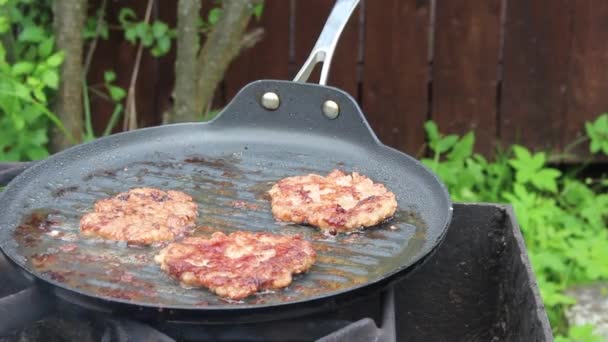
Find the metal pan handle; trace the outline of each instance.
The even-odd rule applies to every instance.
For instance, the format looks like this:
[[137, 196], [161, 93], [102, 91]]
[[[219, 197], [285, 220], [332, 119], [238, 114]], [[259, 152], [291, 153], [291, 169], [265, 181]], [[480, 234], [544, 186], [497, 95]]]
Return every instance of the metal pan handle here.
[[17, 329], [22, 328], [46, 316], [55, 310], [55, 300], [53, 296], [37, 287], [34, 283], [24, 277], [21, 277], [17, 271], [9, 262], [4, 255], [0, 251], [0, 274], [4, 274], [0, 287], [0, 338], [8, 335]]
[[310, 55], [294, 79], [295, 82], [306, 82], [317, 63], [323, 62], [319, 84], [326, 85], [327, 80], [330, 68], [331, 61], [339, 38], [345, 26], [354, 10], [358, 4], [360, 0], [337, 0], [325, 25]]
[[24, 162], [2, 163], [0, 165], [0, 187], [7, 185], [10, 181], [27, 168], [31, 166], [37, 162], [34, 161], [30, 162]]

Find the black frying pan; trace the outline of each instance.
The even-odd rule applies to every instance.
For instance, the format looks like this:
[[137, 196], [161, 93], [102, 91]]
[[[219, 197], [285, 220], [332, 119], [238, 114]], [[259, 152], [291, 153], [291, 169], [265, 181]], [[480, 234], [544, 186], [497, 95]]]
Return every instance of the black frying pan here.
[[[67, 301], [96, 310], [126, 314], [143, 319], [168, 319], [210, 322], [257, 321], [302, 314], [331, 308], [337, 304], [380, 288], [407, 274], [436, 248], [446, 233], [452, 210], [448, 193], [435, 175], [413, 158], [382, 144], [375, 136], [353, 98], [339, 89], [312, 84], [265, 80], [252, 83], [245, 87], [214, 121], [207, 123], [178, 124], [144, 129], [115, 135], [68, 149], [30, 167], [9, 184], [0, 198], [0, 247], [9, 260], [36, 284]], [[192, 195], [199, 204], [201, 228], [194, 234], [208, 235], [213, 231], [231, 232], [237, 230], [268, 231], [279, 234], [300, 233], [313, 243], [318, 253], [318, 260], [308, 273], [297, 277], [292, 285], [284, 290], [252, 296], [241, 303], [229, 303], [203, 289], [184, 289], [162, 272], [152, 259], [160, 248], [135, 248], [112, 242], [105, 242], [78, 236], [78, 222], [81, 215], [91, 209], [95, 201], [135, 187], [143, 186], [181, 190]], [[392, 220], [361, 232], [329, 238], [312, 227], [279, 224], [273, 219], [265, 193], [274, 182], [284, 177], [313, 172], [327, 175], [334, 168], [360, 172], [385, 185], [396, 194], [400, 209]], [[318, 54], [324, 42], [332, 49], [337, 37], [327, 40], [327, 27], [339, 33], [346, 20], [336, 27], [333, 21], [347, 8], [349, 15], [357, 1], [339, 0], [311, 58], [311, 62], [331, 58], [331, 51]], [[305, 79], [311, 69], [305, 67], [298, 78]], [[322, 82], [328, 73], [323, 69]]]

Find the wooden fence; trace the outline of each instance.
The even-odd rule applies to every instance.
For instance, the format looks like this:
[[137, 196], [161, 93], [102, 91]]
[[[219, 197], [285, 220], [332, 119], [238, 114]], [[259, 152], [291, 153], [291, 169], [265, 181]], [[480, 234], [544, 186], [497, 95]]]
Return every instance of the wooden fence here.
[[[345, 30], [334, 58], [329, 84], [344, 89], [358, 100], [371, 124], [384, 143], [418, 156], [424, 143], [423, 122], [435, 119], [443, 132], [460, 133], [473, 129], [477, 132], [477, 150], [486, 153], [491, 152], [496, 141], [519, 143], [538, 149], [562, 150], [583, 132], [583, 123], [608, 109], [608, 0], [364, 0]], [[215, 104], [222, 107], [246, 83], [259, 78], [291, 79], [309, 53], [333, 4], [334, 0], [267, 0], [262, 20], [252, 25], [265, 28], [264, 40], [241, 55], [231, 66], [217, 94]], [[163, 113], [171, 104], [175, 50], [158, 60], [145, 53], [142, 63], [137, 88], [137, 106], [140, 124], [144, 126], [159, 124]], [[119, 84], [126, 87], [132, 71], [136, 48], [123, 40], [121, 31], [112, 31], [110, 39], [99, 43], [89, 77], [90, 84], [100, 84], [105, 70], [116, 70]], [[154, 16], [175, 26], [176, 6], [174, 1], [156, 1]], [[109, 20], [115, 23], [120, 7], [132, 7], [142, 19], [146, 1], [110, 1]], [[113, 106], [100, 98], [93, 97], [93, 105], [97, 128], [110, 116]], [[585, 147], [573, 151], [584, 156]]]

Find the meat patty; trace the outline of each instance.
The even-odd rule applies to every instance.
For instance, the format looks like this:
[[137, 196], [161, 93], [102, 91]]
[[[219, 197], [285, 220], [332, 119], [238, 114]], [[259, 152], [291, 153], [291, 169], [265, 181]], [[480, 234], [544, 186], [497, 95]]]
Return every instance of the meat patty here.
[[316, 260], [316, 254], [310, 243], [297, 234], [292, 236], [240, 231], [226, 235], [221, 232], [214, 232], [210, 238], [202, 237], [193, 237], [187, 238], [180, 242], [171, 243], [155, 257], [156, 262], [160, 264], [162, 269], [172, 277], [181, 281], [184, 285], [198, 287], [206, 287], [219, 296], [235, 300], [240, 300], [262, 290], [284, 288], [292, 282], [292, 275], [306, 272]]
[[94, 212], [87, 213], [80, 219], [80, 228], [83, 235], [100, 237], [108, 240], [125, 241], [131, 244], [146, 245], [164, 241], [171, 241], [185, 234], [189, 228], [193, 227], [198, 214], [197, 206], [189, 195], [178, 191], [164, 191], [152, 188], [135, 188], [117, 195], [111, 198], [99, 200], [95, 203]]
[[373, 226], [393, 216], [397, 207], [397, 202], [394, 194], [386, 189], [384, 185], [374, 182], [368, 178], [355, 172], [349, 175], [339, 170], [334, 170], [325, 177], [315, 174], [290, 177], [278, 181], [269, 191], [271, 198], [272, 212], [275, 218], [282, 221], [313, 225], [331, 233], [350, 231], [359, 228]]

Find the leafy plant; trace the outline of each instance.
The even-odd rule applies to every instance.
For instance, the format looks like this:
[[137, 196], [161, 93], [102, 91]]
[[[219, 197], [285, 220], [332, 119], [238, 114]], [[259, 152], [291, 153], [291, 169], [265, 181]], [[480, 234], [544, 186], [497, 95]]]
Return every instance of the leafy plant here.
[[[116, 77], [114, 71], [109, 70], [104, 73], [104, 86], [109, 96], [109, 100], [114, 104], [114, 109], [106, 126], [102, 134], [103, 137], [111, 134], [112, 130], [116, 125], [120, 117], [124, 110], [124, 106], [122, 105], [122, 101], [127, 95], [124, 89], [114, 84]], [[91, 105], [90, 104], [87, 85], [85, 81], [83, 81], [83, 85], [84, 89], [83, 93], [84, 97], [85, 123], [85, 129], [84, 140], [89, 141], [96, 138], [92, 125]]]
[[574, 326], [569, 328], [567, 336], [558, 336], [555, 338], [555, 342], [601, 342], [603, 341], [602, 337], [598, 336], [594, 334], [592, 325], [581, 325], [579, 326]]
[[585, 124], [586, 133], [590, 139], [590, 152], [595, 153], [601, 152], [608, 155], [608, 114], [604, 112], [604, 114], [597, 118], [593, 123], [589, 122]]
[[157, 20], [151, 23], [143, 21], [138, 22], [135, 12], [129, 8], [122, 8], [119, 13], [119, 21], [124, 31], [124, 35], [126, 40], [135, 45], [137, 41], [141, 41], [142, 45], [147, 48], [150, 48], [150, 52], [153, 56], [158, 57], [162, 56], [169, 52], [171, 45], [171, 41], [175, 36], [175, 30], [170, 28], [167, 24], [161, 21]]
[[[48, 155], [46, 144], [48, 140], [47, 129], [49, 121], [63, 128], [62, 124], [49, 109], [49, 97], [53, 95], [59, 84], [59, 69], [63, 59], [63, 53], [55, 51], [55, 42], [50, 26], [50, 15], [44, 1], [39, 2], [22, 0], [0, 0], [0, 35], [9, 38], [0, 43], [0, 133], [0, 160], [18, 160], [41, 159]], [[5, 42], [11, 42], [7, 47]]]
[[[220, 1], [216, 1], [216, 7], [210, 9], [207, 15], [207, 18], [200, 17], [198, 21], [198, 25], [200, 32], [205, 34], [209, 32], [219, 20], [223, 13], [223, 10], [221, 6]], [[258, 21], [260, 20], [263, 13], [264, 7], [264, 3], [257, 3], [252, 6], [251, 10], [254, 18]]]
[[107, 22], [104, 17], [104, 8], [100, 7], [96, 12], [94, 17], [88, 17], [85, 26], [83, 34], [83, 39], [92, 39], [98, 36], [105, 40], [109, 39], [109, 26]]
[[[518, 218], [548, 314], [555, 332], [564, 341], [594, 341], [586, 337], [587, 328], [572, 327], [568, 331], [562, 314], [566, 306], [574, 303], [574, 299], [566, 295], [564, 291], [570, 285], [608, 278], [608, 199], [606, 179], [576, 179], [576, 174], [564, 173], [547, 165], [548, 156], [544, 152], [532, 153], [524, 147], [515, 145], [505, 151], [500, 151], [494, 161], [488, 161], [483, 156], [473, 153], [474, 133], [468, 133], [462, 137], [441, 134], [434, 122], [427, 122], [425, 126], [432, 158], [422, 159], [423, 163], [433, 169], [446, 184], [454, 200], [480, 202], [506, 202], [512, 204]], [[603, 151], [603, 144], [607, 141], [605, 133], [605, 121], [608, 117], [604, 114], [592, 124], [586, 125], [591, 144], [595, 144], [597, 151]]]

